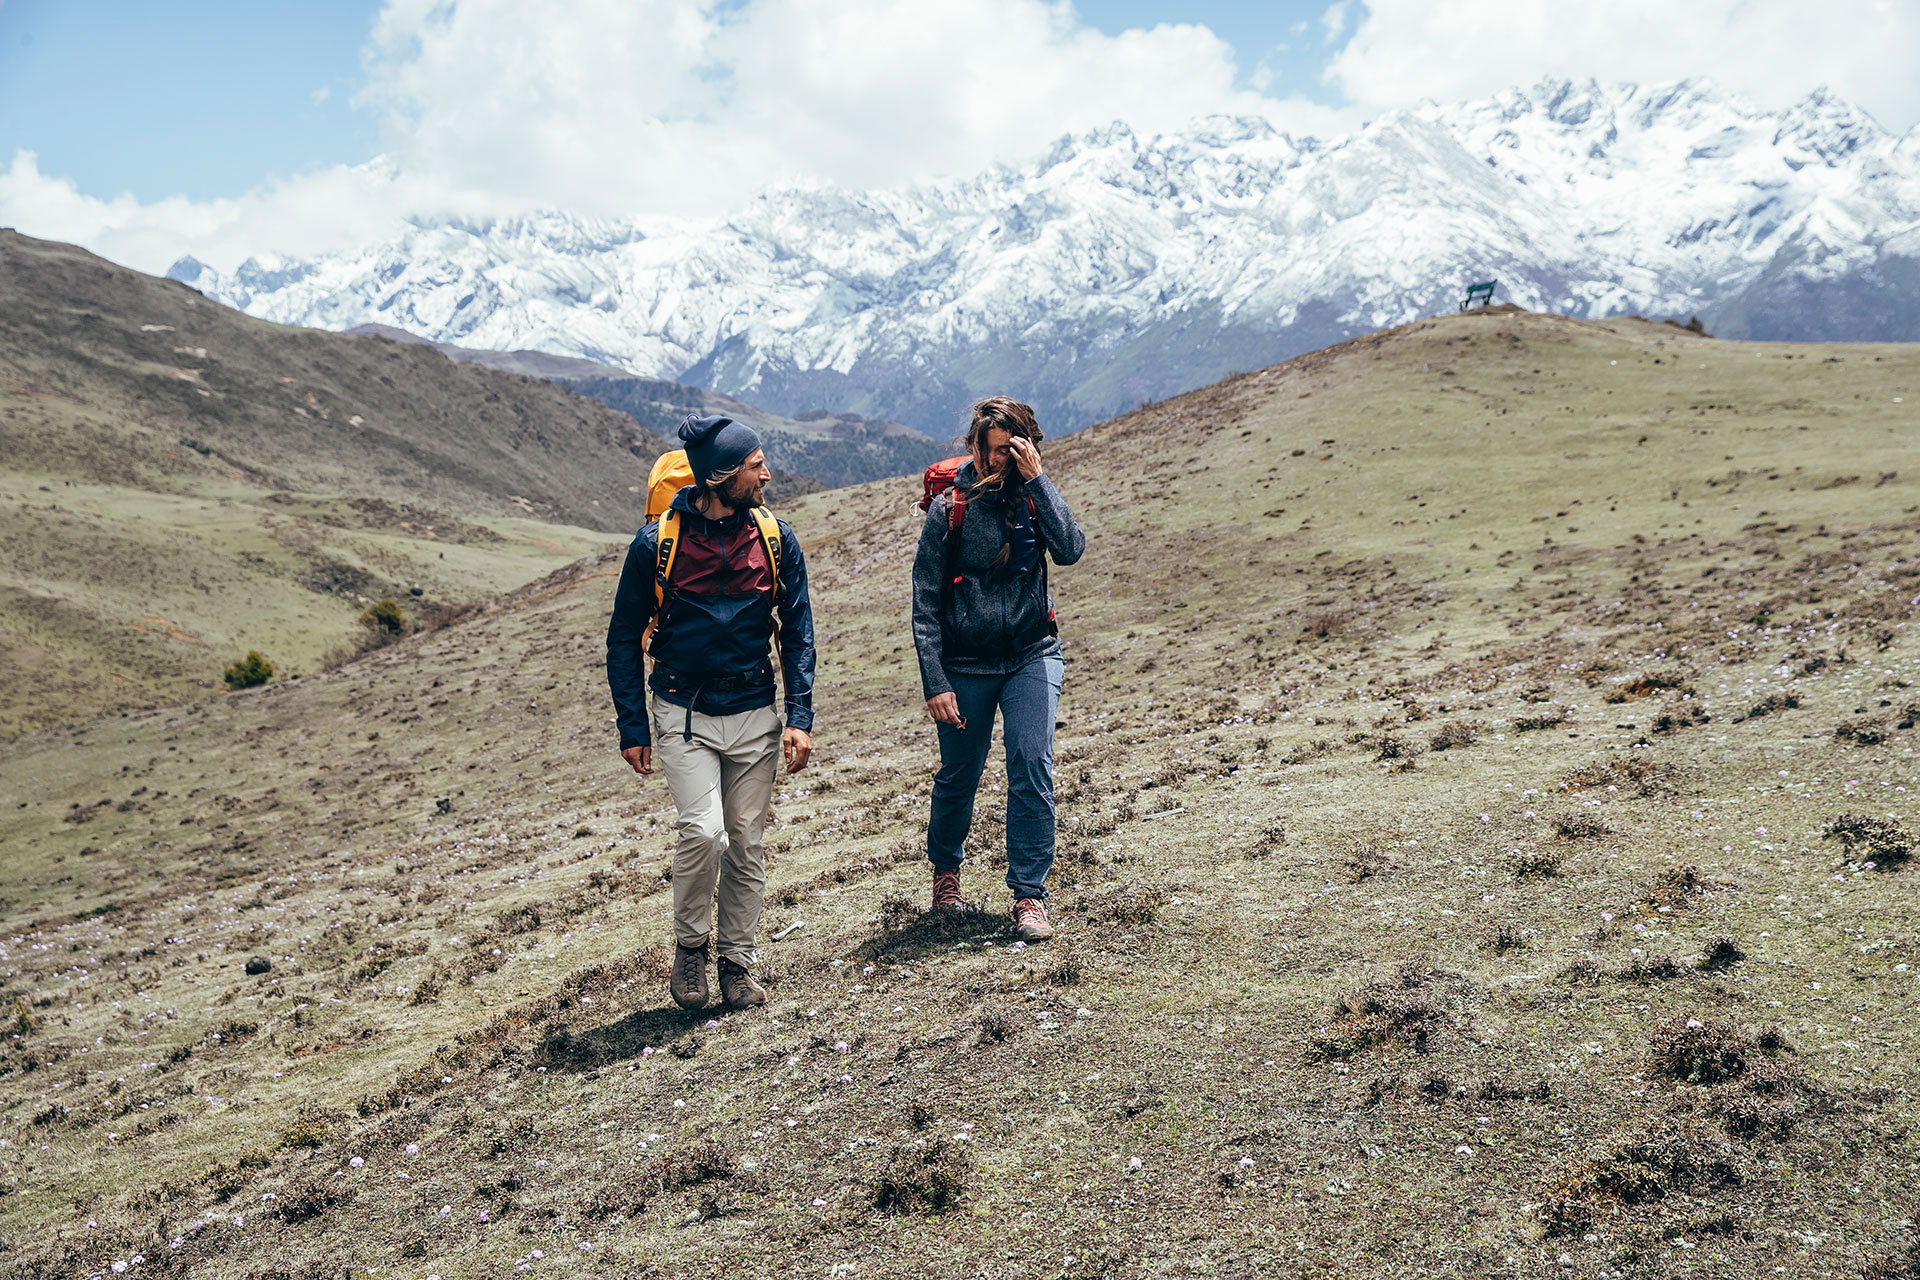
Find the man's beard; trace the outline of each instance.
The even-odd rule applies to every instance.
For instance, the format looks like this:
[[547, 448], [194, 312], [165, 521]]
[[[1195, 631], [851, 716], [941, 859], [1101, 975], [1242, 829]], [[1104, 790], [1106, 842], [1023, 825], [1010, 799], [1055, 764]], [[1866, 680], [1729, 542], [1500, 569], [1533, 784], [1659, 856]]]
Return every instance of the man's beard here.
[[728, 482], [719, 492], [722, 502], [733, 509], [739, 510], [761, 505], [764, 491], [764, 485], [738, 479]]

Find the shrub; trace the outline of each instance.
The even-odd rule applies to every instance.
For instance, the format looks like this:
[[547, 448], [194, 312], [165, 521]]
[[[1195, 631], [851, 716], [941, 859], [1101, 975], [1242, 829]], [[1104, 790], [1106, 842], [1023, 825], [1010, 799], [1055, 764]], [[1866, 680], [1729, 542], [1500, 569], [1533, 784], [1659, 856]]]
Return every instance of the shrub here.
[[1564, 1175], [1547, 1186], [1540, 1211], [1549, 1237], [1583, 1233], [1596, 1224], [1598, 1206], [1607, 1202], [1630, 1205], [1665, 1199], [1670, 1193], [1696, 1192], [1740, 1184], [1746, 1178], [1739, 1159], [1708, 1131], [1690, 1127], [1612, 1139], [1575, 1163]]
[[389, 597], [381, 599], [368, 607], [359, 617], [359, 624], [372, 630], [379, 631], [391, 636], [397, 636], [405, 632], [406, 621], [400, 606], [394, 599]]
[[1798, 695], [1790, 692], [1785, 694], [1775, 693], [1749, 707], [1746, 711], [1735, 717], [1733, 722], [1738, 723], [1788, 710], [1797, 709], [1802, 705]]
[[1045, 982], [1055, 986], [1075, 986], [1084, 981], [1087, 975], [1087, 966], [1080, 950], [1069, 943], [1060, 945], [1054, 954], [1054, 962], [1042, 975]]
[[1563, 775], [1560, 785], [1563, 790], [1576, 791], [1614, 786], [1618, 787], [1633, 786], [1641, 795], [1649, 795], [1665, 788], [1677, 772], [1673, 766], [1656, 762], [1639, 755], [1631, 755], [1625, 758], [1598, 760], [1576, 768]]
[[1742, 1077], [1765, 1056], [1774, 1056], [1787, 1047], [1778, 1030], [1768, 1029], [1754, 1035], [1727, 1018], [1700, 1019], [1679, 1014], [1656, 1027], [1651, 1036], [1654, 1071], [1672, 1080], [1711, 1085]]
[[1655, 957], [1635, 957], [1615, 975], [1617, 980], [1623, 982], [1643, 983], [1671, 980], [1678, 977], [1682, 971], [1676, 959], [1670, 955]]
[[1718, 935], [1708, 939], [1708, 948], [1700, 963], [1701, 968], [1708, 971], [1721, 971], [1745, 959], [1745, 953], [1730, 935]]
[[278, 1146], [290, 1150], [319, 1148], [325, 1144], [329, 1136], [328, 1128], [318, 1120], [304, 1119], [284, 1131]]
[[1885, 742], [1889, 735], [1884, 721], [1877, 719], [1863, 719], [1842, 723], [1836, 726], [1832, 735], [1835, 741], [1867, 746], [1879, 745]]
[[1130, 895], [1123, 895], [1111, 905], [1110, 916], [1119, 923], [1134, 925], [1147, 925], [1153, 923], [1168, 900], [1168, 894], [1160, 887], [1147, 886]]
[[1609, 828], [1595, 815], [1588, 813], [1560, 814], [1553, 819], [1553, 826], [1557, 835], [1564, 839], [1587, 839], [1609, 834]]
[[324, 1214], [348, 1195], [347, 1189], [316, 1181], [287, 1192], [278, 1199], [273, 1211], [275, 1216], [289, 1224], [299, 1224]]
[[1394, 734], [1382, 734], [1374, 743], [1377, 751], [1376, 759], [1381, 761], [1398, 760], [1410, 760], [1419, 754], [1419, 747]]
[[1348, 611], [1333, 611], [1312, 615], [1305, 619], [1303, 630], [1306, 634], [1323, 639], [1341, 632], [1347, 627], [1351, 617]]
[[1565, 725], [1569, 720], [1569, 714], [1566, 708], [1554, 705], [1545, 711], [1536, 714], [1519, 717], [1513, 721], [1514, 732], [1525, 732], [1549, 729]]
[[1545, 878], [1559, 875], [1563, 856], [1556, 851], [1547, 850], [1525, 851], [1516, 850], [1509, 860], [1510, 868], [1517, 879]]
[[222, 678], [230, 690], [239, 690], [258, 686], [270, 681], [274, 670], [270, 662], [257, 651], [249, 650], [245, 657], [227, 667]]
[[976, 1019], [982, 1043], [1004, 1041], [1018, 1030], [1021, 1024], [1017, 1016], [1011, 1009], [1003, 1007], [989, 1007], [981, 1011]]
[[1478, 740], [1478, 728], [1472, 721], [1455, 721], [1444, 726], [1431, 735], [1429, 742], [1430, 749], [1437, 752], [1457, 748], [1464, 748], [1472, 745]]
[[1690, 704], [1673, 711], [1664, 712], [1655, 718], [1650, 729], [1653, 733], [1663, 735], [1677, 732], [1683, 729], [1709, 723], [1712, 718], [1701, 704]]
[[1335, 1002], [1332, 1024], [1310, 1039], [1309, 1053], [1322, 1060], [1345, 1057], [1365, 1049], [1397, 1040], [1419, 1052], [1427, 1052], [1431, 1036], [1446, 1024], [1442, 1009], [1424, 993], [1434, 975], [1428, 960], [1415, 958], [1399, 966], [1389, 980], [1375, 982]]
[[1686, 690], [1688, 686], [1685, 674], [1677, 671], [1664, 671], [1640, 675], [1608, 692], [1602, 699], [1606, 703], [1616, 705], [1650, 696], [1669, 690]]
[[1388, 859], [1375, 845], [1368, 844], [1349, 852], [1345, 857], [1342, 864], [1350, 882], [1359, 883], [1384, 872], [1388, 867]]
[[972, 1157], [963, 1145], [939, 1136], [902, 1143], [875, 1183], [872, 1195], [874, 1207], [884, 1212], [942, 1213], [957, 1204], [973, 1171]]
[[1829, 820], [1822, 828], [1822, 838], [1838, 839], [1849, 857], [1880, 869], [1891, 869], [1904, 863], [1911, 857], [1913, 850], [1912, 836], [1898, 820], [1857, 813], [1840, 814]]

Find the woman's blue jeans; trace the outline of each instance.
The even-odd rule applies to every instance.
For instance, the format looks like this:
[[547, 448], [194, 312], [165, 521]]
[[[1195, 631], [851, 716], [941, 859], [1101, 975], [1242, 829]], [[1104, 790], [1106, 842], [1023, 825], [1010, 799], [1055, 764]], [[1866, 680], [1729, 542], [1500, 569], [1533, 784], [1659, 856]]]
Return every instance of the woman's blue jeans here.
[[965, 728], [937, 724], [941, 763], [933, 784], [927, 845], [929, 859], [937, 870], [957, 870], [962, 863], [979, 783], [989, 750], [996, 708], [1002, 717], [1008, 782], [1006, 823], [1007, 883], [1016, 898], [1043, 898], [1055, 851], [1055, 812], [1052, 770], [1053, 736], [1064, 673], [1063, 659], [1058, 655], [1036, 659], [1008, 675], [948, 674]]

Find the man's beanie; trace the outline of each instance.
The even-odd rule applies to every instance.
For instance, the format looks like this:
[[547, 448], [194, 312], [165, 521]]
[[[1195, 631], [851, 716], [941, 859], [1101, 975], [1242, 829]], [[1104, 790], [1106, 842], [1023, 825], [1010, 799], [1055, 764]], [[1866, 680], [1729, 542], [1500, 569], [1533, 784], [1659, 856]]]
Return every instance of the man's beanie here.
[[739, 467], [762, 444], [753, 429], [726, 416], [689, 416], [679, 426], [678, 435], [685, 448], [696, 482], [704, 486], [712, 475], [725, 474]]

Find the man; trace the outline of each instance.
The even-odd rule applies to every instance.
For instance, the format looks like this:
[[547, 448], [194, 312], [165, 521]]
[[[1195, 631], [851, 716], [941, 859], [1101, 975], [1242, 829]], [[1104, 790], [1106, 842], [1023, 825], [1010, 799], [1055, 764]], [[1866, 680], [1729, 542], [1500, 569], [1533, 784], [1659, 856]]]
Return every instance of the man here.
[[[803, 551], [789, 526], [759, 508], [771, 473], [754, 430], [727, 417], [688, 417], [678, 429], [695, 479], [675, 495], [666, 516], [640, 530], [627, 555], [607, 634], [607, 669], [624, 758], [639, 775], [663, 771], [676, 807], [678, 840], [672, 866], [676, 949], [669, 983], [673, 1000], [686, 1009], [702, 1009], [709, 1000], [707, 968], [716, 933], [720, 995], [729, 1007], [762, 1006], [768, 997], [750, 973], [765, 884], [764, 832], [780, 753], [790, 775], [804, 768], [810, 759], [815, 650]], [[784, 732], [774, 707], [774, 675], [767, 648], [777, 616], [786, 716]], [[655, 659], [650, 681], [644, 672], [645, 653]], [[654, 695], [650, 724], [645, 694]]]

